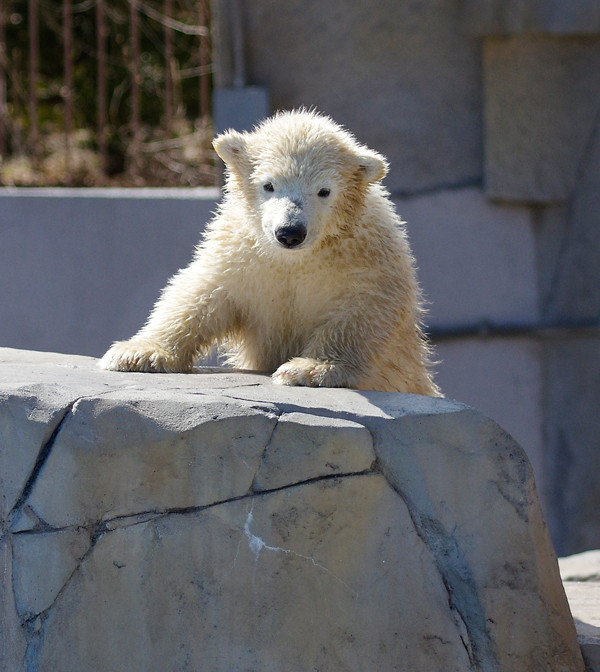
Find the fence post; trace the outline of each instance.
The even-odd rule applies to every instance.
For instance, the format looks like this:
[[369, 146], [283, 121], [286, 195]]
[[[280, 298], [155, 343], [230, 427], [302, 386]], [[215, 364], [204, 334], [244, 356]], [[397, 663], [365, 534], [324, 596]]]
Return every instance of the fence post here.
[[164, 24], [165, 46], [165, 58], [166, 62], [165, 67], [165, 123], [167, 132], [170, 136], [173, 118], [173, 79], [172, 75], [173, 57], [173, 49], [172, 38], [173, 32], [169, 22], [172, 16], [172, 0], [164, 0], [164, 13], [166, 17]]
[[209, 23], [209, 13], [210, 9], [208, 0], [199, 0], [200, 20], [200, 25], [207, 27], [207, 34], [199, 36], [200, 64], [200, 101], [199, 110], [201, 118], [206, 119], [210, 116], [210, 75], [209, 68], [211, 59], [210, 56], [210, 31], [208, 31]]
[[73, 130], [73, 109], [72, 104], [73, 86], [72, 67], [73, 69], [72, 56], [72, 13], [71, 0], [63, 0], [63, 38], [64, 60], [64, 73], [65, 81], [61, 91], [63, 95], [64, 103], [65, 158], [65, 179], [67, 184], [71, 184], [71, 138]]
[[6, 151], [7, 120], [6, 79], [6, 53], [5, 30], [5, 14], [4, 1], [0, 0], [0, 159], [4, 158]]
[[130, 152], [131, 156], [131, 164], [134, 174], [138, 174], [139, 162], [140, 126], [140, 82], [141, 76], [139, 71], [140, 63], [140, 47], [139, 14], [136, 0], [129, 0], [130, 14], [130, 47], [131, 51], [130, 64], [131, 81], [132, 85], [131, 100], [131, 118], [132, 140]]
[[35, 163], [39, 153], [38, 142], [39, 133], [38, 131], [37, 108], [37, 84], [38, 78], [39, 56], [38, 15], [38, 7], [37, 0], [28, 0], [28, 19], [29, 41], [29, 99], [28, 103], [29, 111], [29, 140], [31, 156]]
[[96, 31], [97, 53], [97, 119], [98, 147], [100, 159], [100, 168], [103, 174], [106, 174], [107, 162], [106, 127], [107, 122], [106, 99], [106, 81], [105, 72], [106, 50], [106, 30], [104, 18], [104, 0], [96, 0]]

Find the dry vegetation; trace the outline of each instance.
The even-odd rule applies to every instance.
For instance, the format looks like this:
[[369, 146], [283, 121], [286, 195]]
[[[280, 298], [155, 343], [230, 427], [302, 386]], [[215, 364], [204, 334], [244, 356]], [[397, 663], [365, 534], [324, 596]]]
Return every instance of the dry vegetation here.
[[95, 137], [93, 131], [80, 129], [74, 132], [67, 138], [63, 132], [55, 130], [41, 134], [37, 155], [22, 153], [0, 159], [0, 186], [29, 187], [70, 186], [74, 187], [109, 186], [138, 187], [182, 187], [213, 186], [216, 182], [215, 155], [211, 145], [212, 127], [208, 121], [198, 120], [194, 126], [190, 121], [183, 119], [174, 123], [172, 132], [167, 134], [159, 128], [144, 127], [136, 156], [125, 154], [124, 158], [116, 157], [116, 162], [123, 165], [108, 165], [106, 171], [101, 169], [101, 160], [95, 146]]
[[102, 0], [50, 2], [43, 0], [8, 0], [0, 3], [0, 186], [157, 186], [178, 187], [214, 185], [216, 181], [215, 156], [211, 146], [212, 130], [210, 122], [211, 52], [209, 22], [211, 0]]

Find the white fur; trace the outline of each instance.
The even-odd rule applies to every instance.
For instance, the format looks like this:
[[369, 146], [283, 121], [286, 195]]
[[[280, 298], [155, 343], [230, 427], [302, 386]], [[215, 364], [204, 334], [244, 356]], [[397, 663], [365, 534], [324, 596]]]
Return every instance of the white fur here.
[[[273, 381], [280, 384], [343, 387], [440, 395], [427, 369], [429, 350], [420, 327], [421, 299], [404, 227], [380, 182], [387, 170], [385, 158], [365, 147], [327, 117], [303, 110], [275, 115], [250, 133], [227, 132], [215, 139], [215, 149], [228, 166], [225, 196], [190, 265], [172, 277], [143, 328], [129, 341], [115, 343], [99, 362], [102, 367], [116, 370], [190, 372], [195, 360], [217, 343], [230, 351], [229, 362], [238, 367], [273, 372]], [[305, 239], [293, 247], [283, 246], [277, 237], [288, 231], [305, 233]]]

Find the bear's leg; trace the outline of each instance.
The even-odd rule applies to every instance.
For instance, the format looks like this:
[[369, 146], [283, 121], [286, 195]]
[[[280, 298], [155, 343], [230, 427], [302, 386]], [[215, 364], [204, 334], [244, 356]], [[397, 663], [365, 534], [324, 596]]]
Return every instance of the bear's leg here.
[[233, 311], [225, 291], [207, 283], [197, 265], [193, 264], [182, 270], [171, 279], [151, 313], [146, 324], [131, 340], [114, 343], [100, 361], [99, 367], [110, 370], [171, 373], [191, 371], [195, 360], [199, 354], [208, 350], [230, 327], [233, 320]]
[[162, 345], [160, 341], [138, 335], [127, 341], [115, 342], [99, 362], [100, 367], [109, 370], [166, 373], [191, 372], [192, 363], [185, 361], [172, 350]]
[[403, 332], [390, 333], [390, 322], [379, 322], [374, 318], [368, 319], [367, 310], [360, 314], [356, 310], [352, 319], [331, 322], [316, 331], [300, 357], [293, 358], [281, 365], [273, 374], [273, 382], [277, 384], [319, 387], [345, 387], [354, 389], [407, 392], [441, 397], [441, 392], [433, 382], [427, 367], [428, 348], [417, 324], [407, 325]]
[[272, 377], [274, 383], [284, 385], [296, 385], [316, 387], [344, 387], [357, 388], [364, 372], [369, 370], [371, 358], [362, 333], [360, 316], [347, 311], [347, 315], [342, 319], [329, 322], [313, 332], [300, 357], [293, 358], [279, 366]]

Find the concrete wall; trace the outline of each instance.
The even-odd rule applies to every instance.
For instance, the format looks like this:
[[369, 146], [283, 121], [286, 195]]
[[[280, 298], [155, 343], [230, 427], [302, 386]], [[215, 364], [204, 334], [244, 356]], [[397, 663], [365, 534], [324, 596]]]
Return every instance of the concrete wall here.
[[[268, 87], [274, 109], [303, 105], [317, 107], [357, 133], [366, 144], [385, 150], [394, 168], [386, 183], [393, 192], [411, 194], [445, 185], [459, 186], [480, 180], [482, 162], [481, 131], [482, 127], [479, 46], [478, 39], [464, 35], [459, 4], [442, 0], [407, 2], [388, 0], [371, 3], [330, 0], [326, 3], [288, 0], [275, 6], [268, 0], [243, 3], [246, 47], [246, 67], [249, 83]], [[234, 71], [231, 55], [232, 33], [229, 20], [232, 0], [215, 1], [217, 32], [217, 87], [233, 85]]]
[[218, 189], [178, 190], [120, 190], [0, 189], [0, 342], [1, 346], [100, 356], [115, 339], [128, 338], [140, 328], [167, 279], [179, 268], [188, 264], [200, 234], [218, 199]]
[[[600, 10], [596, 0], [570, 2], [527, 0], [440, 0], [399, 3], [389, 0], [368, 4], [343, 0], [315, 3], [293, 0], [274, 7], [268, 0], [243, 3], [248, 84], [268, 88], [274, 109], [314, 105], [354, 131], [360, 139], [388, 156], [392, 165], [387, 185], [408, 223], [424, 289], [432, 302], [429, 322], [438, 336], [439, 380], [448, 395], [470, 402], [499, 421], [523, 443], [532, 459], [553, 539], [560, 554], [600, 546], [598, 474], [600, 470], [600, 341], [598, 327], [600, 315], [600, 92]], [[217, 43], [216, 86], [229, 88], [233, 81], [231, 0], [214, 0]]]

